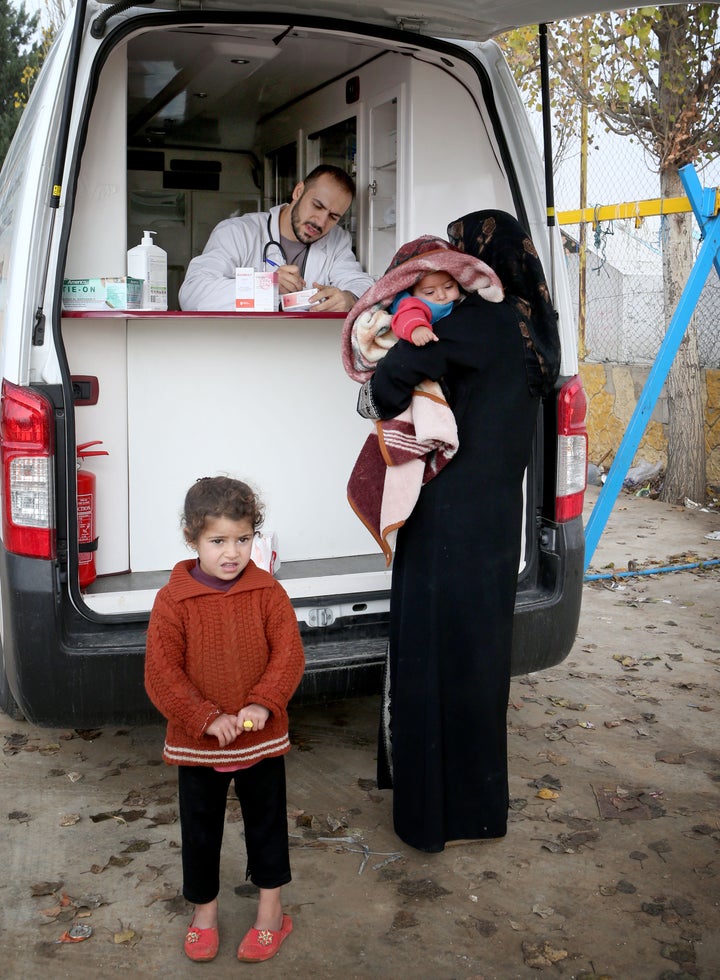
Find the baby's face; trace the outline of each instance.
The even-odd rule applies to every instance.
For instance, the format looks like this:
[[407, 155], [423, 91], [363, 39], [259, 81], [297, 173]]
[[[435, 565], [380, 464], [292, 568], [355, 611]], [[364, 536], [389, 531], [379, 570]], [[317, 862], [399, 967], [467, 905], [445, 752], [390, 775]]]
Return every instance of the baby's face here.
[[413, 296], [432, 303], [443, 304], [454, 302], [459, 299], [460, 293], [458, 284], [454, 278], [445, 272], [435, 272], [424, 276], [416, 283], [411, 292]]

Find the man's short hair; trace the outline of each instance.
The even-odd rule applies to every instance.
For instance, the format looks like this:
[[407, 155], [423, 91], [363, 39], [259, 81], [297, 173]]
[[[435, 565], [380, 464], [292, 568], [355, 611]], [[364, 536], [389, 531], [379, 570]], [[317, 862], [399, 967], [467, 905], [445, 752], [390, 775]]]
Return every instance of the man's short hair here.
[[304, 178], [303, 182], [306, 188], [316, 182], [318, 178], [324, 175], [328, 175], [340, 185], [354, 198], [356, 194], [356, 186], [354, 180], [346, 171], [339, 167], [328, 164], [321, 164], [316, 167]]

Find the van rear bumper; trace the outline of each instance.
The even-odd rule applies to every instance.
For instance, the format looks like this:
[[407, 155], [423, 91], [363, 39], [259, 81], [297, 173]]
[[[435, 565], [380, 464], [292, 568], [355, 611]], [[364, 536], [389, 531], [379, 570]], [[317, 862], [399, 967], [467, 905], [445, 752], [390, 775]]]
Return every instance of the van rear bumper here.
[[[66, 727], [95, 727], [113, 724], [143, 724], [160, 719], [144, 691], [144, 656], [147, 622], [104, 624], [90, 623], [71, 606], [56, 562], [17, 556], [0, 547], [0, 584], [2, 588], [1, 632], [2, 654], [8, 688], [26, 719], [36, 725]], [[580, 611], [584, 562], [584, 533], [579, 519], [552, 529], [538, 567], [537, 584], [518, 591], [513, 642], [512, 672], [516, 675], [540, 670], [560, 663], [569, 654], [575, 639]], [[341, 698], [380, 692], [386, 650], [387, 623], [381, 616], [345, 625], [330, 632], [318, 628], [302, 632], [308, 665], [296, 699]]]
[[[9, 691], [27, 720], [37, 725], [67, 727], [91, 727], [120, 723], [140, 723], [157, 720], [158, 716], [144, 691], [144, 652], [146, 624], [110, 625], [101, 629], [82, 620], [69, 605], [66, 592], [60, 582], [59, 566], [56, 562], [13, 555], [0, 546], [0, 586], [2, 590], [2, 629], [0, 637], [6, 678]], [[74, 629], [75, 621], [85, 624], [85, 629]]]
[[516, 599], [511, 669], [513, 677], [548, 668], [562, 662], [570, 653], [575, 641], [581, 608], [584, 573], [585, 540], [582, 519], [578, 517], [566, 523], [547, 528], [544, 535], [546, 539], [538, 564], [537, 584], [526, 589], [520, 585]]

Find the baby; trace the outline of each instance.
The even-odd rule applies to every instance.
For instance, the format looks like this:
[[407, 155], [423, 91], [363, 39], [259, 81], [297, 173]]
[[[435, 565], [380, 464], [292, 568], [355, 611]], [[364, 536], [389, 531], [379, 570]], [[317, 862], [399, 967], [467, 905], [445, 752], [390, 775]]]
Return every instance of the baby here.
[[392, 316], [391, 327], [394, 334], [399, 338], [407, 340], [417, 347], [439, 339], [432, 328], [432, 324], [449, 314], [462, 297], [459, 284], [453, 276], [443, 271], [434, 271], [423, 276], [411, 287], [398, 294], [388, 309]]

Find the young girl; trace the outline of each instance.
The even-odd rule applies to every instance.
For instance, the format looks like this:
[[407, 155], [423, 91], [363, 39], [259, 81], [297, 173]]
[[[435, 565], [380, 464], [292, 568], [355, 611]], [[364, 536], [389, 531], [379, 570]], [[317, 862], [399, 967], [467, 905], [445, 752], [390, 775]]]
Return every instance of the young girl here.
[[151, 700], [168, 721], [163, 757], [166, 763], [177, 766], [182, 844], [183, 894], [195, 907], [183, 948], [191, 960], [212, 960], [218, 952], [218, 915], [219, 869], [228, 787], [232, 781], [242, 809], [247, 853], [247, 877], [260, 889], [256, 921], [238, 946], [238, 960], [254, 962], [271, 958], [292, 930], [292, 921], [282, 910], [280, 887], [291, 880], [287, 824], [284, 756], [289, 750], [287, 706], [300, 681], [304, 667], [304, 653], [293, 608], [283, 587], [250, 559], [254, 534], [263, 521], [262, 505], [248, 485], [226, 477], [199, 479], [187, 493], [182, 521], [186, 541], [198, 556], [175, 565], [168, 584], [158, 592], [149, 621], [144, 684]]

